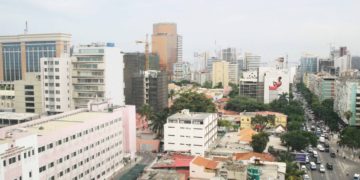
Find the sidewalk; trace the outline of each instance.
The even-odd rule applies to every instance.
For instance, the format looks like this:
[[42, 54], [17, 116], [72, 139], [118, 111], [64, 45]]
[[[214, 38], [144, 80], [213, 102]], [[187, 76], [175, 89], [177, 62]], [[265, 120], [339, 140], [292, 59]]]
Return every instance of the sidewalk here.
[[[336, 152], [337, 156], [342, 157], [346, 157], [346, 159], [348, 159], [358, 163], [360, 163], [360, 157], [359, 159], [360, 154], [360, 150], [354, 150], [354, 151], [349, 148], [345, 147], [340, 147], [337, 143], [337, 142], [339, 139], [337, 134], [334, 134], [334, 135], [329, 142], [332, 144], [335, 149], [333, 150]], [[337, 153], [336, 150], [339, 150]]]

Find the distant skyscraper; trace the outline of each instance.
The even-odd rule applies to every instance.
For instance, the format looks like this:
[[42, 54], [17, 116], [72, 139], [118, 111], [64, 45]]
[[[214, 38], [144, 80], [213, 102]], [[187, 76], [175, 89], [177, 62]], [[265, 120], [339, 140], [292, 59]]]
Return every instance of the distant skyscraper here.
[[61, 54], [65, 53], [69, 53], [70, 48], [71, 34], [53, 33], [51, 34], [26, 34], [10, 36], [0, 36], [0, 80], [11, 81], [24, 79], [26, 72], [40, 72], [40, 57], [60, 57]]
[[190, 80], [191, 78], [190, 63], [188, 62], [176, 62], [178, 63], [174, 63], [173, 72], [173, 81], [175, 81]]
[[125, 105], [124, 92], [124, 77], [123, 71], [124, 67], [123, 60], [123, 56], [120, 49], [112, 44], [95, 43], [88, 45], [81, 45], [74, 48], [73, 56], [75, 57], [72, 63], [73, 67], [72, 79], [73, 87], [73, 97], [75, 108], [79, 108], [86, 107], [89, 101], [96, 98], [103, 99], [111, 99], [112, 103], [118, 105]]
[[173, 71], [173, 64], [177, 62], [182, 60], [182, 37], [180, 37], [177, 33], [177, 27], [175, 23], [158, 23], [153, 25], [152, 44], [152, 52], [158, 54], [160, 61], [160, 66], [161, 70], [165, 70], [170, 75]]
[[224, 60], [230, 63], [236, 63], [237, 58], [236, 55], [236, 49], [234, 48], [225, 48], [227, 49], [222, 49], [222, 60]]
[[214, 62], [212, 68], [212, 82], [213, 86], [217, 86], [220, 82], [221, 83], [223, 87], [227, 87], [229, 83], [229, 62], [225, 61], [220, 61], [218, 62]]
[[[56, 114], [68, 111], [70, 111], [72, 107], [71, 106], [72, 99], [71, 90], [71, 60], [69, 56], [64, 54], [64, 57], [58, 58], [41, 58], [41, 74], [42, 90], [42, 94], [43, 110], [48, 114]], [[86, 63], [82, 66], [86, 67]]]
[[256, 55], [249, 53], [245, 53], [244, 57], [245, 69], [248, 70], [255, 70], [259, 68], [261, 63], [261, 56]]
[[300, 62], [300, 68], [301, 78], [304, 73], [316, 73], [320, 70], [318, 69], [319, 65], [319, 58], [316, 56], [309, 55], [305, 55], [301, 57]]
[[229, 65], [229, 82], [235, 84], [239, 84], [239, 76], [238, 65], [236, 62], [235, 64], [231, 63]]

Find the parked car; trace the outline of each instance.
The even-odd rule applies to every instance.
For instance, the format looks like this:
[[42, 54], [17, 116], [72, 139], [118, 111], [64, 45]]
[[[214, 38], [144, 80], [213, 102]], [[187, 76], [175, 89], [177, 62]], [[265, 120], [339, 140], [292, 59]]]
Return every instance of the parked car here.
[[360, 174], [354, 174], [353, 179], [354, 180], [360, 180]]
[[325, 167], [321, 164], [319, 168], [319, 170], [321, 173], [325, 173]]
[[334, 158], [336, 157], [336, 154], [333, 152], [331, 152], [330, 155], [333, 159]]
[[330, 151], [329, 147], [326, 147], [325, 150], [325, 152], [329, 152]]
[[333, 170], [333, 165], [329, 163], [327, 163], [326, 166], [328, 170]]
[[310, 176], [308, 174], [304, 174], [303, 176], [303, 180], [310, 180]]
[[310, 162], [310, 169], [312, 170], [316, 170], [317, 168], [316, 164], [314, 162]]

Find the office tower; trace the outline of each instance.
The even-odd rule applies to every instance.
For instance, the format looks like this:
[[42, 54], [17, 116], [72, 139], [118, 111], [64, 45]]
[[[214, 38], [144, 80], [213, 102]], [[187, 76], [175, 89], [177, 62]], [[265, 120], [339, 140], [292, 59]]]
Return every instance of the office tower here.
[[318, 97], [320, 101], [322, 101], [328, 99], [334, 99], [335, 95], [335, 84], [336, 76], [333, 76], [325, 72], [319, 72], [321, 73], [313, 74], [309, 74], [307, 75], [308, 81], [307, 85], [308, 89]]
[[[125, 156], [123, 141], [125, 140], [123, 124], [125, 120], [127, 122], [135, 121], [135, 119], [124, 119], [131, 118], [130, 113], [135, 117], [135, 108], [131, 106], [112, 107], [110, 104], [105, 104], [101, 102], [92, 102], [87, 109], [79, 109], [38, 119], [25, 123], [10, 126], [0, 129], [0, 137], [7, 140], [0, 141], [1, 165], [0, 179], [110, 179], [114, 172], [118, 171], [125, 166], [123, 160]], [[129, 129], [129, 131], [135, 131], [135, 129]]]
[[351, 61], [351, 68], [354, 69], [360, 70], [360, 56], [352, 56]]
[[[125, 96], [125, 104], [128, 104], [135, 105], [135, 99], [138, 99], [134, 96], [138, 95], [135, 93], [134, 84], [134, 79], [135, 77], [139, 77], [144, 73], [145, 69], [145, 54], [143, 53], [128, 53], [124, 54], [124, 80], [125, 86], [124, 90]], [[154, 54], [149, 54], [149, 69], [152, 70], [158, 70], [160, 69], [159, 64], [159, 59], [158, 55]], [[141, 100], [142, 103], [145, 100]], [[141, 108], [137, 106], [137, 109]]]
[[259, 102], [264, 102], [264, 82], [259, 82], [258, 77], [258, 70], [256, 71], [247, 71], [243, 72], [243, 75], [241, 79], [240, 77], [239, 84], [239, 95], [242, 97], [247, 97], [252, 98], [258, 101]]
[[154, 53], [158, 54], [160, 61], [160, 69], [166, 71], [170, 76], [173, 71], [173, 64], [179, 61], [182, 56], [182, 46], [181, 41], [182, 43], [182, 37], [180, 37], [177, 33], [177, 25], [174, 23], [158, 23], [153, 25], [152, 44], [152, 53]]
[[214, 62], [212, 68], [212, 82], [213, 88], [221, 83], [223, 87], [227, 87], [229, 82], [229, 62], [225, 61], [217, 61], [219, 62]]
[[306, 73], [317, 73], [319, 70], [319, 58], [316, 56], [305, 54], [307, 55], [303, 55], [300, 60], [300, 71], [301, 77]]
[[194, 61], [195, 67], [192, 67], [192, 71], [193, 70], [204, 72], [207, 70], [207, 66], [208, 62], [207, 62], [209, 58], [209, 53], [207, 52], [195, 52], [194, 55]]
[[94, 44], [75, 46], [73, 54], [74, 59], [72, 63], [73, 68], [72, 69], [73, 97], [75, 109], [76, 108], [86, 107], [87, 103], [94, 98], [105, 99], [111, 99], [112, 102], [117, 105], [124, 105], [124, 87], [123, 68], [124, 70], [123, 57], [120, 48], [116, 47], [111, 43], [103, 44], [105, 43], [92, 43]]
[[182, 62], [183, 58], [183, 51], [182, 49], [183, 39], [181, 35], [178, 35], [177, 38], [177, 58], [176, 62]]
[[218, 115], [215, 113], [208, 113], [190, 112], [187, 108], [178, 113], [174, 114], [167, 118], [167, 122], [164, 125], [164, 151], [178, 151], [185, 152], [189, 151], [193, 155], [204, 155], [208, 147], [216, 140], [217, 136], [217, 129]]
[[133, 91], [132, 98], [129, 104], [135, 105], [137, 109], [138, 109], [145, 104], [149, 104], [155, 112], [162, 110], [168, 106], [168, 89], [167, 76], [166, 72], [162, 71], [151, 70], [147, 70], [138, 76], [133, 77], [133, 86], [132, 84]]
[[239, 66], [236, 62], [235, 64], [231, 63], [229, 65], [228, 71], [229, 69], [229, 82], [234, 84], [238, 84], [239, 82], [238, 83], [239, 79], [239, 75], [238, 66]]
[[14, 104], [15, 111], [18, 113], [32, 113], [41, 114], [43, 113], [42, 104], [42, 91], [41, 87], [42, 87], [40, 72], [38, 73], [26, 73], [26, 79], [22, 80], [18, 80], [14, 82], [15, 95]]
[[319, 72], [326, 72], [331, 74], [335, 74], [334, 61], [334, 60], [327, 58], [319, 58]]
[[[42, 91], [43, 111], [48, 114], [55, 114], [68, 111], [71, 109], [72, 96], [71, 93], [71, 59], [64, 53], [64, 57], [58, 58], [41, 58], [40, 63], [41, 61], [41, 73]], [[89, 68], [90, 66], [86, 64], [77, 64], [77, 68]], [[86, 90], [90, 91], [93, 89], [87, 88], [81, 90]], [[75, 87], [78, 88], [78, 86]]]
[[249, 53], [245, 53], [244, 56], [244, 61], [245, 69], [248, 70], [255, 70], [259, 68], [261, 64], [261, 56], [256, 55]]
[[191, 63], [182, 61], [180, 62], [174, 63], [173, 72], [173, 81], [178, 82], [184, 80], [190, 81], [191, 77], [190, 64]]
[[236, 49], [234, 48], [225, 48], [227, 49], [222, 49], [222, 60], [224, 60], [230, 63], [237, 63], [236, 60], [237, 60]]
[[0, 80], [10, 81], [19, 80], [25, 79], [25, 74], [28, 72], [40, 72], [40, 57], [59, 57], [63, 53], [69, 53], [70, 48], [71, 36], [70, 34], [56, 33], [50, 33], [48, 34], [27, 34], [8, 36], [0, 36]]

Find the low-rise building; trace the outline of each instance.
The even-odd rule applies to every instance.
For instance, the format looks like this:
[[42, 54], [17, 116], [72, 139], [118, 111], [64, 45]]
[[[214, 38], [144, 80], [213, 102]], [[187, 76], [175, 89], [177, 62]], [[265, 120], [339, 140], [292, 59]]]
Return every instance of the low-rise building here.
[[166, 124], [164, 126], [164, 151], [176, 151], [189, 152], [194, 155], [204, 155], [205, 150], [214, 142], [217, 137], [217, 127], [218, 115], [215, 113], [208, 113], [190, 112], [186, 108], [180, 112], [168, 117]]
[[14, 105], [15, 111], [18, 113], [32, 113], [41, 114], [43, 113], [42, 104], [42, 93], [41, 86], [42, 86], [40, 73], [27, 73], [25, 78], [21, 80], [14, 81], [14, 88], [15, 92]]
[[221, 164], [219, 162], [212, 160], [207, 159], [200, 156], [196, 156], [190, 163], [190, 179], [210, 179], [216, 176], [217, 174], [216, 170], [220, 168]]
[[287, 127], [287, 115], [281, 113], [268, 111], [261, 111], [257, 112], [244, 112], [240, 113], [239, 117], [240, 121], [240, 128], [242, 129], [246, 129], [253, 128], [252, 125], [252, 120], [256, 115], [265, 116], [274, 116], [274, 124], [269, 123], [268, 122], [267, 127], [275, 127], [279, 125], [284, 126], [282, 127]]
[[2, 154], [0, 168], [0, 179], [107, 179], [124, 166], [123, 159], [125, 151], [124, 144], [124, 132], [123, 123], [127, 121], [135, 121], [135, 119], [125, 119], [131, 117], [126, 113], [133, 113], [135, 117], [135, 108], [132, 106], [115, 107], [107, 102], [90, 102], [87, 109], [80, 109], [38, 119], [0, 129], [0, 154]]
[[14, 90], [14, 83], [9, 81], [0, 81], [0, 112], [13, 112], [15, 111], [14, 106], [15, 91]]

